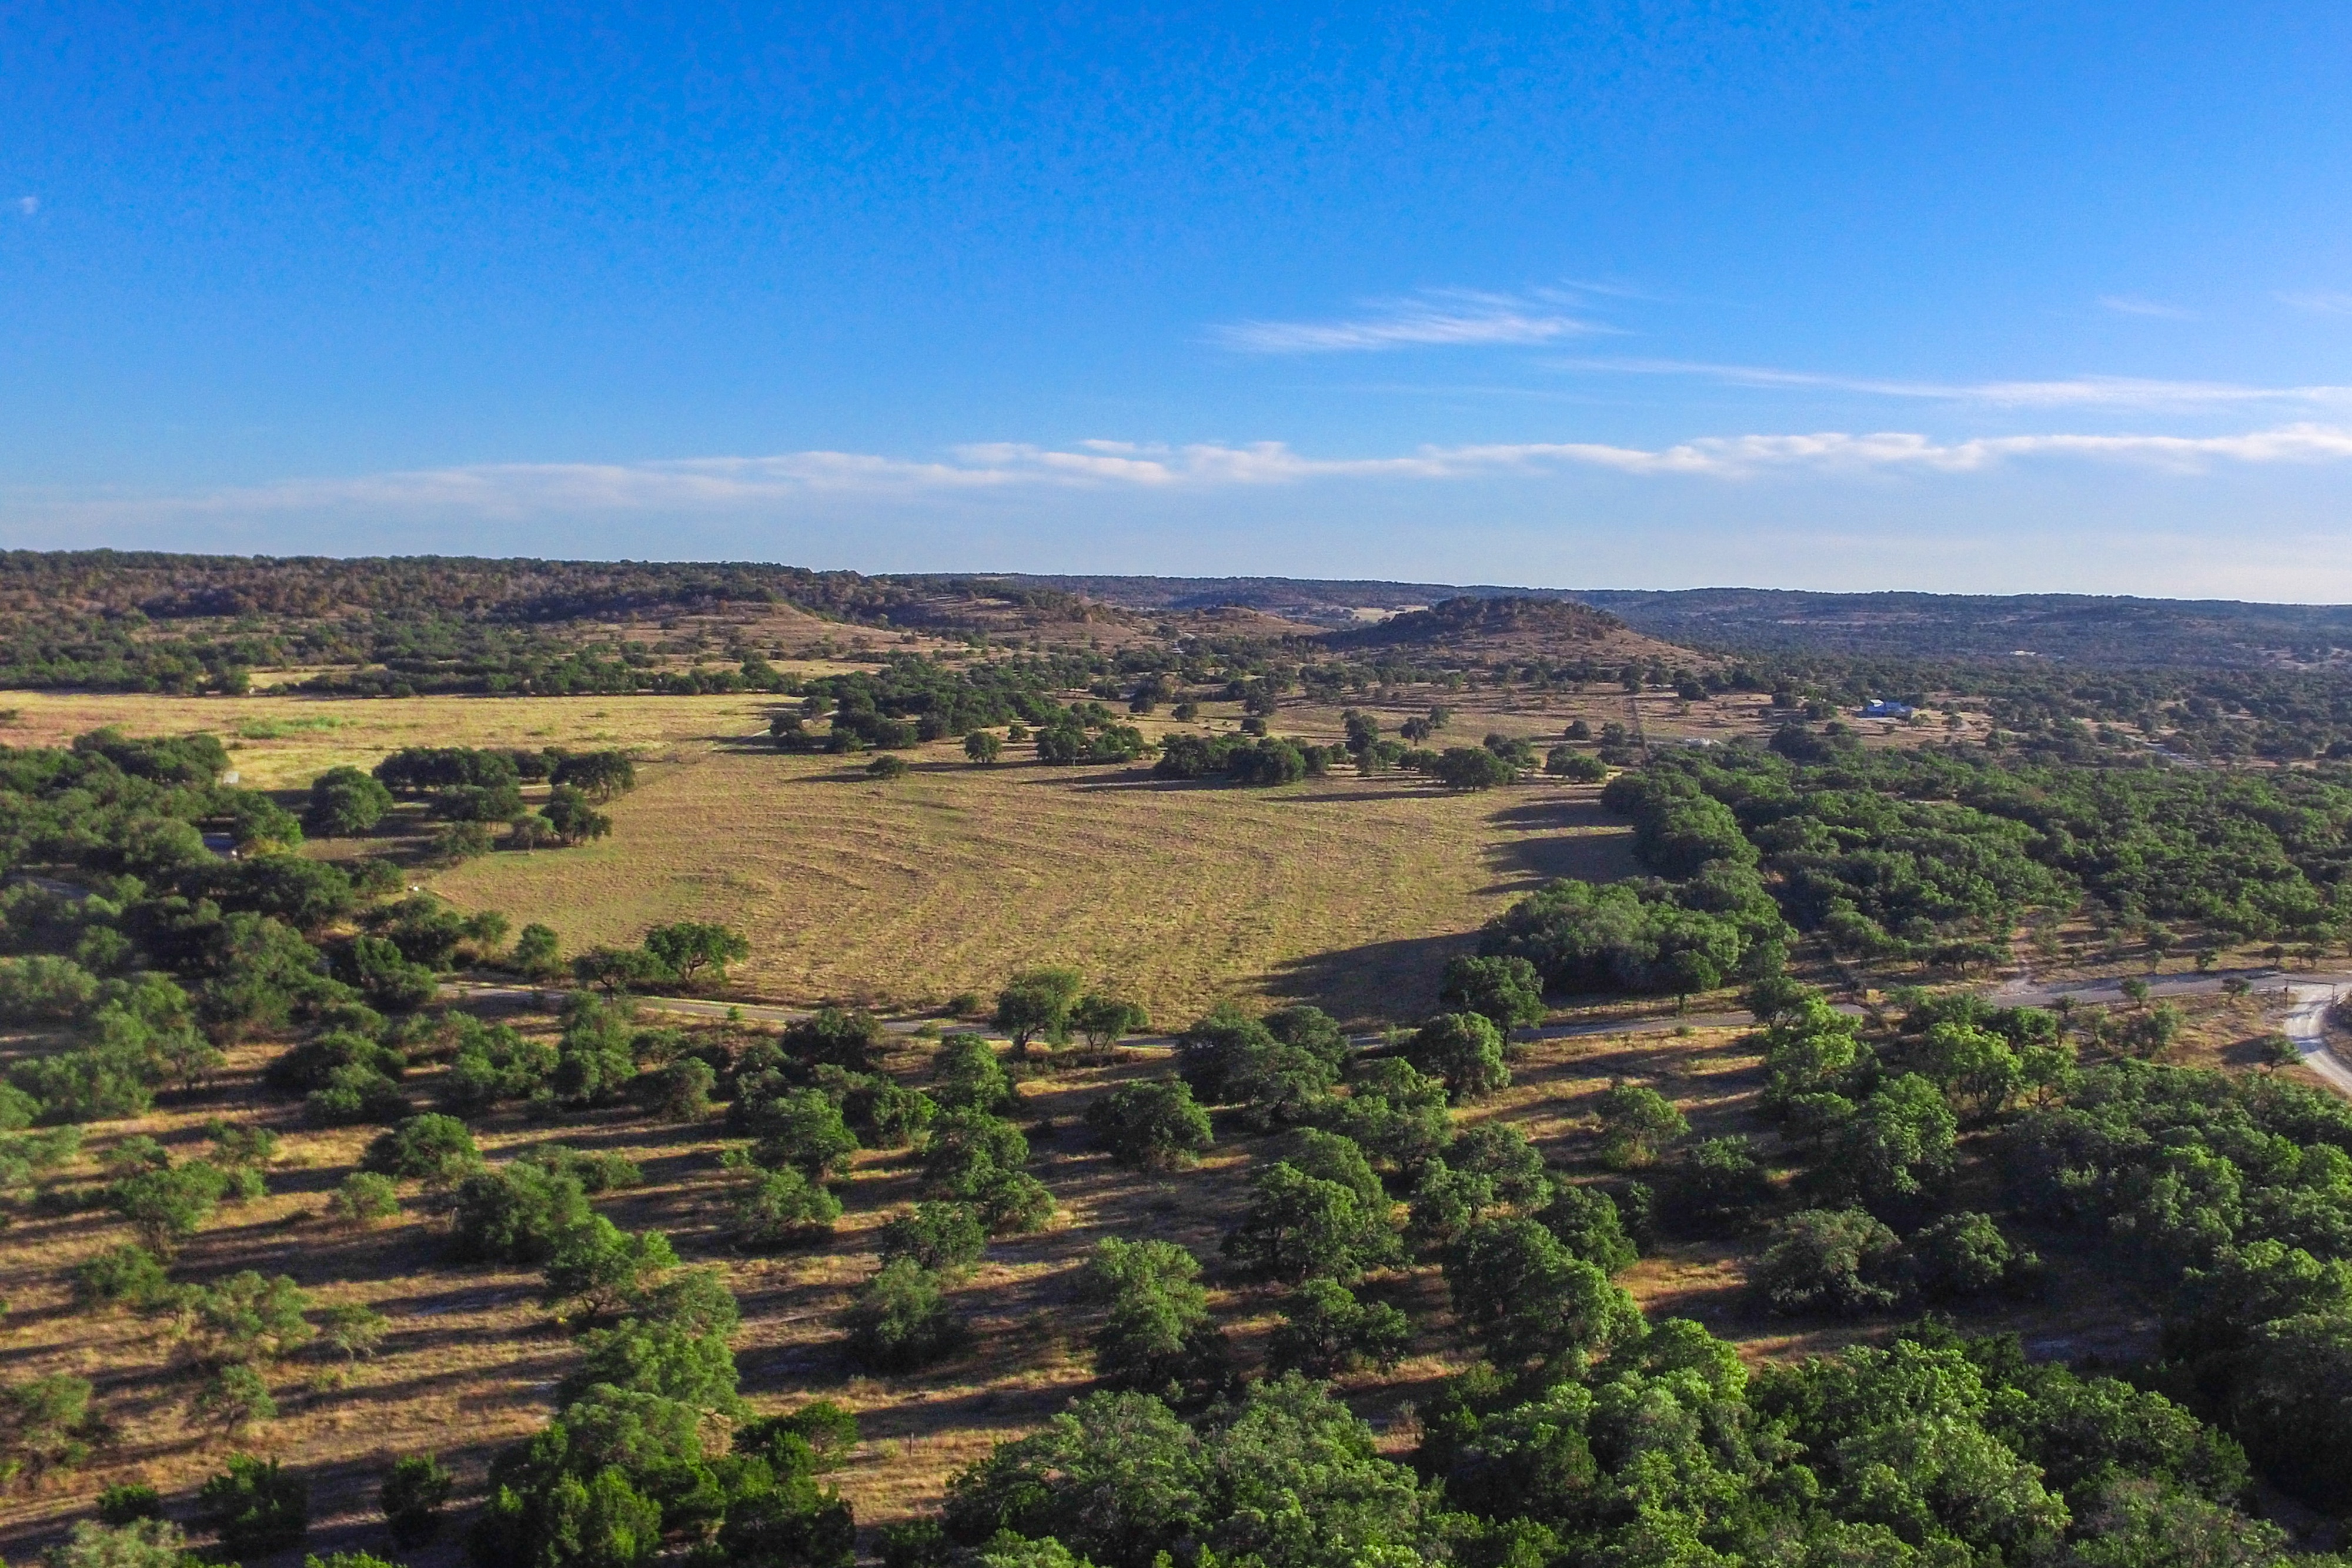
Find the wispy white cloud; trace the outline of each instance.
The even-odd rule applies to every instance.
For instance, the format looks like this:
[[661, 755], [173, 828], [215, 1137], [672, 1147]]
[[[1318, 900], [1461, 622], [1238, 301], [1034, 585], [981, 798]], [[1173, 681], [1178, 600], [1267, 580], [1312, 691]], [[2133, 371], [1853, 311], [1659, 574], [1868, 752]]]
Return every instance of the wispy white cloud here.
[[2275, 296], [2281, 302], [2298, 309], [2318, 314], [2352, 316], [2352, 292], [2335, 290], [2309, 290], [2280, 293]]
[[1558, 368], [1634, 374], [1700, 377], [1743, 387], [1846, 392], [1879, 396], [2018, 407], [2112, 407], [2147, 411], [2205, 408], [2240, 404], [2352, 405], [2352, 385], [2263, 387], [2226, 382], [2159, 380], [2091, 374], [2054, 380], [1949, 382], [1847, 376], [1771, 368], [1666, 360], [1589, 358], [1554, 361]]
[[2121, 314], [2158, 319], [2183, 320], [2196, 319], [2196, 313], [2179, 307], [2135, 296], [2106, 295], [2099, 297], [2097, 303], [2105, 309]]
[[41, 204], [37, 196], [28, 194], [17, 198], [11, 204], [19, 214], [28, 218], [37, 214]]
[[1377, 350], [1412, 347], [1520, 345], [1543, 343], [1610, 329], [1568, 312], [1578, 303], [1572, 296], [1554, 290], [1519, 296], [1446, 289], [1424, 291], [1409, 298], [1376, 302], [1353, 318], [1318, 321], [1244, 321], [1213, 328], [1213, 339], [1228, 348], [1250, 353], [1282, 354]]
[[2094, 461], [2189, 474], [2221, 466], [2352, 463], [2352, 426], [2298, 423], [2238, 434], [2205, 436], [2048, 434], [1941, 441], [1915, 432], [1824, 433], [1705, 437], [1658, 448], [1582, 442], [1425, 445], [1405, 454], [1356, 457], [1313, 457], [1281, 443], [1160, 444], [1088, 440], [1065, 448], [1024, 444], [976, 444], [933, 461], [828, 451], [614, 464], [499, 464], [277, 483], [188, 495], [137, 497], [16, 497], [1, 512], [97, 518], [345, 513], [459, 515], [508, 520], [617, 513], [740, 512], [810, 504], [834, 497], [910, 498], [1043, 490], [1199, 491], [1346, 480], [1433, 482], [1599, 471], [1634, 476], [1693, 476], [1734, 482], [1774, 475], [1850, 476], [1873, 473], [1969, 474], [2035, 458]]

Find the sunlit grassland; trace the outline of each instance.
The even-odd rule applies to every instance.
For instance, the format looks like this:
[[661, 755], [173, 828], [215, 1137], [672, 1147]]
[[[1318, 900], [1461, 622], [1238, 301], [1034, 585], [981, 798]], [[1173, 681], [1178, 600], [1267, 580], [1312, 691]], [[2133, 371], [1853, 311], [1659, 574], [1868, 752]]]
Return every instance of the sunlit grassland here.
[[[488, 907], [555, 926], [568, 947], [636, 940], [649, 925], [681, 918], [721, 919], [750, 933], [754, 952], [740, 980], [761, 996], [914, 1007], [993, 987], [1026, 964], [1069, 963], [1178, 1021], [1228, 994], [1307, 998], [1357, 1019], [1417, 1019], [1433, 1005], [1437, 971], [1488, 916], [1550, 875], [1631, 875], [1626, 829], [1599, 811], [1593, 789], [1532, 783], [1482, 794], [1453, 794], [1403, 776], [1337, 776], [1273, 791], [1154, 782], [1146, 768], [1044, 768], [1015, 746], [997, 767], [969, 765], [952, 740], [910, 750], [915, 774], [889, 784], [866, 780], [860, 758], [783, 756], [765, 744], [772, 697], [242, 699], [10, 694], [12, 744], [51, 744], [109, 723], [138, 734], [205, 729], [223, 737], [247, 786], [293, 790], [334, 764], [369, 766], [397, 746], [622, 746], [639, 758], [642, 788], [613, 804], [613, 837], [584, 848], [493, 855], [432, 877], [432, 885], [465, 908]], [[1466, 702], [1444, 739], [1474, 743], [1489, 727], [1538, 736], [1567, 722], [1566, 706], [1523, 713]], [[1299, 708], [1277, 716], [1276, 731], [1337, 740], [1338, 709]], [[1379, 709], [1388, 729], [1420, 707]], [[1207, 722], [1230, 728], [1235, 715], [1220, 705]], [[1596, 722], [1614, 709], [1602, 697], [1588, 705]]]

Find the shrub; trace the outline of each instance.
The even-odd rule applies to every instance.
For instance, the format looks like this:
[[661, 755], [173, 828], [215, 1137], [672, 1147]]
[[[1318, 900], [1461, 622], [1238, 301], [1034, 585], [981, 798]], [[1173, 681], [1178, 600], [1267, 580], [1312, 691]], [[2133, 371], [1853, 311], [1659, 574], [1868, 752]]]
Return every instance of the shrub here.
[[1406, 1041], [1405, 1057], [1419, 1071], [1444, 1080], [1449, 1097], [1455, 1102], [1480, 1098], [1507, 1087], [1511, 1080], [1505, 1065], [1501, 1032], [1487, 1019], [1475, 1013], [1457, 1012], [1433, 1016]]
[[239, 1363], [215, 1369], [197, 1391], [193, 1410], [199, 1419], [217, 1425], [232, 1435], [257, 1424], [275, 1419], [278, 1412], [263, 1376], [252, 1366]]
[[1686, 1151], [1668, 1173], [1664, 1197], [1670, 1214], [1678, 1228], [1696, 1235], [1728, 1235], [1743, 1229], [1753, 1222], [1755, 1210], [1771, 1198], [1772, 1185], [1745, 1137], [1736, 1135], [1706, 1141]]
[[840, 1202], [820, 1183], [790, 1166], [780, 1170], [754, 1172], [732, 1207], [730, 1233], [737, 1246], [752, 1250], [772, 1249], [829, 1236], [842, 1211]]
[[266, 1277], [248, 1269], [227, 1277], [194, 1294], [189, 1332], [207, 1360], [216, 1363], [273, 1361], [308, 1343], [315, 1333], [306, 1316], [311, 1302], [289, 1276]]
[[50, 1548], [41, 1560], [45, 1568], [190, 1568], [201, 1560], [189, 1551], [181, 1527], [157, 1516], [115, 1523], [77, 1521], [66, 1543]]
[[362, 1155], [361, 1170], [387, 1177], [415, 1179], [435, 1186], [452, 1185], [482, 1167], [482, 1158], [467, 1125], [453, 1116], [428, 1113], [409, 1117], [373, 1139]]
[[1754, 1289], [1772, 1311], [1784, 1313], [1823, 1312], [1843, 1315], [1886, 1310], [1901, 1301], [1901, 1249], [1893, 1232], [1865, 1211], [1808, 1209], [1782, 1220], [1757, 1268]]
[[2042, 1267], [2037, 1255], [2013, 1248], [1990, 1216], [1981, 1213], [1965, 1212], [1942, 1217], [1916, 1233], [1906, 1245], [1907, 1271], [1915, 1290], [1930, 1301], [1946, 1301], [1984, 1294], [2000, 1290], [2028, 1290], [2037, 1281]]
[[53, 1374], [0, 1386], [0, 1479], [20, 1473], [36, 1484], [51, 1470], [76, 1469], [85, 1462], [106, 1429], [90, 1406], [91, 1386], [87, 1380], [66, 1374]]
[[909, 1259], [900, 1258], [884, 1265], [868, 1281], [841, 1320], [848, 1333], [848, 1353], [858, 1364], [883, 1373], [909, 1372], [944, 1358], [963, 1347], [969, 1332], [964, 1321], [943, 1300], [934, 1276]]
[[79, 1264], [72, 1270], [72, 1288], [76, 1303], [83, 1308], [119, 1305], [143, 1312], [163, 1305], [172, 1292], [163, 1264], [146, 1249], [132, 1243], [122, 1243]]
[[431, 1539], [438, 1531], [440, 1511], [453, 1490], [454, 1477], [429, 1454], [406, 1456], [396, 1461], [379, 1490], [379, 1505], [394, 1541], [403, 1547], [415, 1547]]
[[884, 1263], [904, 1256], [928, 1270], [951, 1272], [967, 1269], [979, 1260], [986, 1248], [987, 1231], [978, 1209], [969, 1202], [927, 1201], [886, 1223], [878, 1236], [877, 1250]]
[[1311, 1377], [1327, 1378], [1368, 1364], [1387, 1370], [1402, 1360], [1411, 1341], [1411, 1324], [1401, 1311], [1384, 1303], [1362, 1303], [1345, 1287], [1331, 1280], [1308, 1280], [1283, 1302], [1285, 1322], [1270, 1336], [1267, 1364], [1272, 1372], [1298, 1371]]
[[388, 1330], [391, 1322], [383, 1313], [363, 1303], [343, 1303], [328, 1308], [322, 1315], [321, 1343], [352, 1360], [372, 1355]]
[[133, 1227], [150, 1250], [168, 1255], [194, 1233], [212, 1214], [227, 1186], [226, 1173], [201, 1159], [170, 1168], [141, 1171], [112, 1182], [106, 1190], [109, 1205]]
[[1160, 1171], [1190, 1165], [1213, 1145], [1209, 1119], [1182, 1081], [1168, 1079], [1128, 1082], [1093, 1103], [1087, 1112], [1087, 1125], [1118, 1164]]
[[1210, 1330], [1205, 1291], [1198, 1282], [1200, 1265], [1189, 1251], [1170, 1242], [1107, 1239], [1097, 1244], [1080, 1282], [1085, 1299], [1108, 1307], [1106, 1322], [1096, 1341], [1097, 1372], [1110, 1385], [1154, 1392], [1183, 1385], [1213, 1369], [1221, 1349]]
[[[822, 1178], [859, 1149], [858, 1142], [832, 1098], [820, 1090], [804, 1088], [756, 1103], [740, 1120], [749, 1124], [758, 1140], [751, 1153], [754, 1161], [772, 1169], [792, 1165], [814, 1178]], [[748, 1103], [739, 1099], [739, 1108]]]
[[452, 1249], [459, 1261], [542, 1264], [552, 1253], [559, 1238], [591, 1216], [584, 1193], [577, 1179], [519, 1163], [499, 1170], [479, 1172], [466, 1178], [457, 1188], [452, 1219]]
[[1043, 1229], [1050, 1222], [1055, 1207], [1050, 1190], [1039, 1180], [1021, 1171], [992, 1170], [971, 1189], [971, 1197], [991, 1236], [1033, 1233]]
[[121, 1527], [142, 1520], [159, 1520], [163, 1517], [163, 1503], [154, 1487], [139, 1483], [117, 1483], [100, 1491], [96, 1506], [100, 1521], [107, 1526]]
[[614, 1152], [589, 1152], [557, 1143], [535, 1147], [520, 1157], [522, 1162], [576, 1180], [583, 1191], [592, 1195], [639, 1186], [644, 1179], [640, 1167], [626, 1156]]
[[1664, 1096], [1647, 1085], [1630, 1084], [1619, 1080], [1601, 1094], [1597, 1109], [1601, 1127], [1600, 1152], [1603, 1163], [1618, 1170], [1637, 1168], [1654, 1162], [1663, 1145], [1688, 1133], [1686, 1118]]
[[600, 1214], [564, 1229], [557, 1239], [543, 1270], [542, 1302], [553, 1308], [576, 1302], [591, 1320], [615, 1311], [640, 1293], [662, 1272], [677, 1266], [678, 1260], [667, 1237], [656, 1229], [625, 1233]]
[[268, 1556], [292, 1547], [300, 1542], [309, 1525], [309, 1483], [300, 1477], [281, 1471], [278, 1461], [232, 1455], [225, 1470], [208, 1479], [197, 1491], [198, 1514], [205, 1526], [218, 1535], [223, 1553], [237, 1558]]

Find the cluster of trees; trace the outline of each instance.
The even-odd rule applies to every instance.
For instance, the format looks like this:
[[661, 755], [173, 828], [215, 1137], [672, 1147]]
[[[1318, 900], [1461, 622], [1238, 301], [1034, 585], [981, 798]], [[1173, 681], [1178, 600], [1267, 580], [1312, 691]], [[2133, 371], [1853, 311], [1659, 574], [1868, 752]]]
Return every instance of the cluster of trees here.
[[706, 982], [724, 985], [729, 967], [750, 956], [750, 939], [741, 932], [719, 923], [684, 921], [651, 927], [635, 948], [599, 946], [575, 956], [571, 968], [579, 983], [612, 997], [627, 991], [643, 992], [663, 986], [692, 990]]
[[[505, 823], [509, 848], [526, 849], [582, 843], [609, 835], [612, 819], [597, 808], [636, 786], [635, 765], [623, 751], [509, 750], [458, 747], [408, 747], [389, 754], [369, 775], [349, 766], [330, 769], [313, 781], [304, 823], [314, 832], [333, 837], [357, 836], [375, 829], [399, 796], [423, 800], [432, 816], [446, 824], [441, 834], [447, 851], [462, 856], [488, 849], [492, 823]], [[548, 798], [536, 810], [526, 807], [521, 787], [544, 781]]]
[[1612, 990], [1686, 995], [1779, 973], [1785, 961], [1791, 935], [1751, 855], [1700, 861], [1682, 881], [1647, 879], [1597, 884], [1571, 879], [1555, 880], [1490, 921], [1481, 938], [1481, 953], [1529, 963], [1548, 990], [1569, 994]]
[[2020, 918], [2034, 909], [2069, 909], [2086, 897], [2105, 918], [2126, 925], [2190, 924], [2232, 938], [2335, 943], [2352, 924], [2340, 844], [2352, 820], [2352, 788], [2325, 774], [2275, 773], [2259, 776], [2151, 767], [2102, 768], [2031, 764], [1965, 747], [1845, 753], [1816, 765], [1736, 746], [1668, 757], [1612, 781], [1603, 799], [1635, 820], [1637, 852], [1663, 874], [1684, 875], [1706, 858], [1761, 863], [1790, 923], [1855, 956], [1965, 964], [1988, 960]]
[[1175, 779], [1222, 779], [1242, 786], [1269, 787], [1293, 783], [1328, 773], [1336, 748], [1271, 736], [1175, 734], [1163, 740], [1153, 771], [1156, 777]]

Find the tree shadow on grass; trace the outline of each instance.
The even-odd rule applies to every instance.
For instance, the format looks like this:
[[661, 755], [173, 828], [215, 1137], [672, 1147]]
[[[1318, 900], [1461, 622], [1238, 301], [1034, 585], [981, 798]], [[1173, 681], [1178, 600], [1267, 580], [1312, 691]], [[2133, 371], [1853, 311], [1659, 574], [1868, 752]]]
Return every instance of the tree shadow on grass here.
[[1449, 958], [1475, 950], [1475, 934], [1465, 933], [1386, 940], [1286, 960], [1276, 966], [1271, 988], [1278, 995], [1321, 1007], [1347, 1025], [1357, 1028], [1416, 1022], [1438, 1009], [1437, 994], [1444, 966]]
[[1507, 806], [1491, 814], [1487, 821], [1496, 831], [1514, 835], [1491, 845], [1486, 852], [1486, 868], [1499, 880], [1480, 892], [1490, 894], [1530, 892], [1553, 879], [1570, 878], [1600, 883], [1644, 874], [1644, 870], [1633, 856], [1631, 829], [1588, 799], [1556, 797]]

